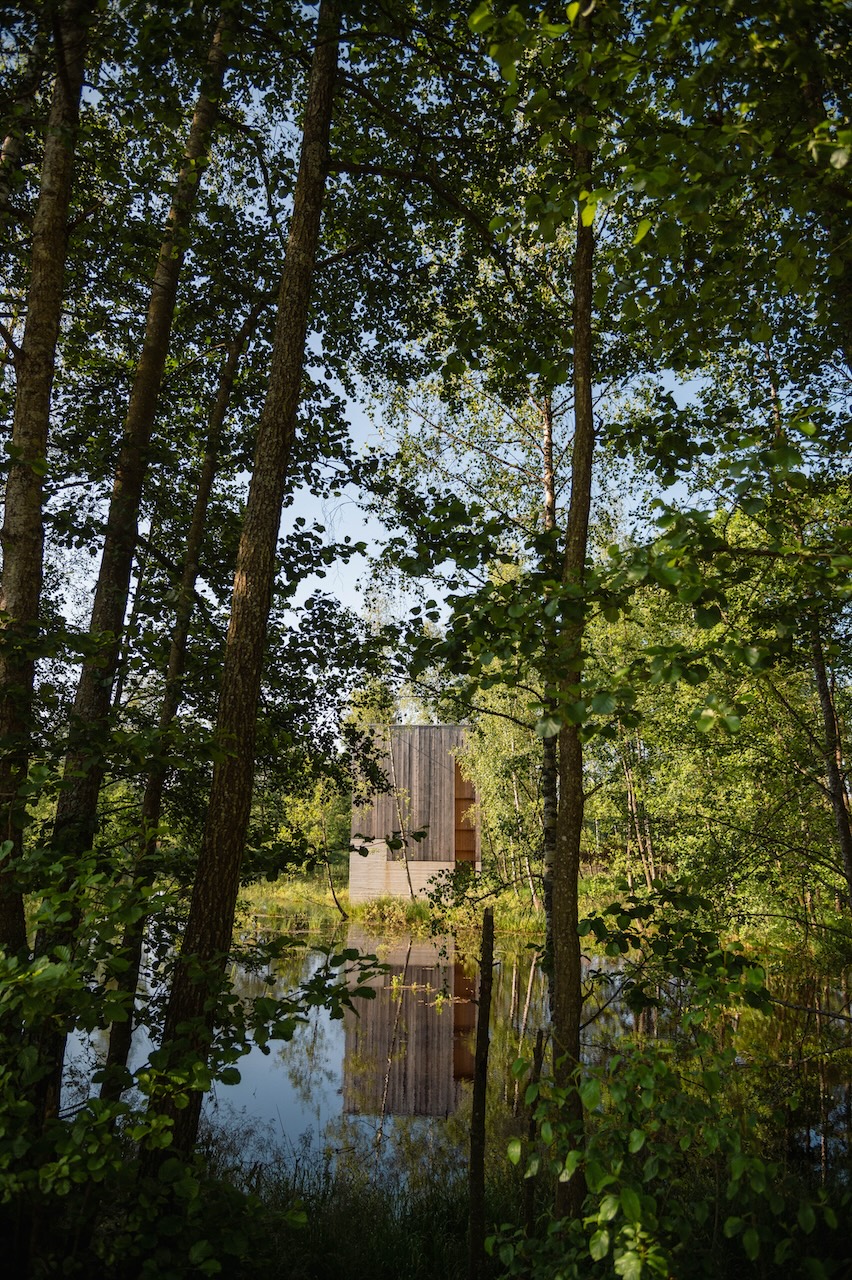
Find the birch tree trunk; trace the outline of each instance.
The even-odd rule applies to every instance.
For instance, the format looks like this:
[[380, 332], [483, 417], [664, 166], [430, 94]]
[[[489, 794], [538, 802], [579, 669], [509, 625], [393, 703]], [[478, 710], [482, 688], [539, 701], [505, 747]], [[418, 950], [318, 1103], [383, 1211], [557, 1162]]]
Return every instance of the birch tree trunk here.
[[[198, 1059], [207, 1060], [214, 1018], [213, 1008], [231, 943], [236, 900], [252, 795], [256, 719], [268, 621], [276, 570], [276, 550], [284, 490], [295, 431], [302, 377], [310, 300], [328, 163], [329, 138], [337, 60], [338, 16], [333, 0], [321, 0], [317, 40], [311, 68], [297, 181], [280, 290], [269, 386], [259, 423], [254, 467], [238, 553], [216, 731], [225, 758], [215, 765], [206, 822], [181, 957], [176, 969], [165, 1020], [163, 1044], [175, 1058], [188, 1048]], [[167, 1099], [152, 1099], [152, 1106], [173, 1120], [173, 1145], [169, 1150], [189, 1152], [195, 1140], [202, 1096], [196, 1090], [182, 1109], [174, 1108]], [[150, 1167], [155, 1167], [162, 1153], [148, 1152]]]
[[20, 856], [26, 804], [18, 792], [27, 775], [39, 608], [43, 573], [43, 487], [49, 431], [51, 396], [62, 307], [70, 204], [81, 94], [93, 0], [69, 0], [61, 9], [56, 31], [58, 71], [54, 83], [44, 147], [39, 198], [34, 218], [31, 270], [23, 341], [15, 355], [16, 393], [2, 533], [3, 565], [0, 604], [3, 616], [0, 661], [0, 738], [8, 745], [0, 763], [0, 838], [7, 852], [0, 858], [0, 946], [13, 953], [27, 951], [22, 894], [14, 882], [15, 866]]

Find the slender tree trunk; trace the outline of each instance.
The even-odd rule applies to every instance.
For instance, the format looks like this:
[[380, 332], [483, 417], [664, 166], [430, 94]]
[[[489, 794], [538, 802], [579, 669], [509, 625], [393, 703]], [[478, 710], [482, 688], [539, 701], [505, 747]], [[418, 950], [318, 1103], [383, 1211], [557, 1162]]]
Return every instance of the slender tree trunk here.
[[398, 993], [392, 993], [396, 1003], [395, 1016], [388, 1043], [379, 1112], [379, 1125], [376, 1131], [374, 1142], [375, 1169], [378, 1173], [379, 1157], [383, 1141], [389, 1093], [390, 1077], [397, 1054], [397, 1050], [403, 1006], [404, 994], [407, 984], [408, 971], [411, 959], [412, 943], [409, 938], [405, 957], [400, 976]]
[[532, 906], [535, 911], [539, 911], [542, 905], [537, 891], [531, 861], [528, 853], [524, 850], [523, 857], [523, 862], [528, 885], [530, 890]]
[[320, 802], [321, 806], [320, 814], [323, 838], [323, 848], [324, 858], [331, 895], [342, 920], [348, 920], [348, 916], [338, 899], [332, 872], [324, 799], [321, 794]]
[[348, 914], [342, 906], [337, 896], [332, 872], [330, 854], [326, 843], [324, 857], [330, 891], [336, 907], [343, 921], [349, 920]]
[[0, 859], [0, 946], [13, 953], [27, 951], [22, 894], [13, 877], [21, 849], [26, 804], [18, 792], [27, 775], [39, 609], [43, 570], [43, 480], [46, 466], [51, 396], [62, 305], [67, 245], [67, 229], [87, 41], [94, 0], [69, 0], [61, 9], [56, 29], [58, 73], [55, 80], [46, 131], [39, 198], [34, 220], [31, 271], [23, 342], [15, 358], [16, 393], [2, 533], [3, 564], [0, 607], [5, 617], [0, 658], [0, 738], [8, 745], [0, 763], [0, 840], [6, 844]]
[[[207, 162], [226, 66], [226, 34], [222, 20], [215, 31], [153, 279], [144, 336], [127, 411], [106, 526], [106, 532], [90, 625], [91, 633], [106, 639], [98, 660], [85, 662], [81, 671], [72, 714], [72, 731], [54, 827], [54, 844], [60, 857], [66, 858], [66, 877], [73, 879], [75, 859], [91, 847], [95, 829], [98, 797], [106, 766], [106, 740], [112, 688], [118, 662], [138, 530], [138, 515], [148, 453], [169, 344], [180, 274], [201, 177]], [[43, 947], [54, 940], [44, 937]]]
[[[216, 396], [210, 413], [206, 443], [187, 540], [168, 659], [164, 691], [158, 721], [158, 750], [148, 773], [141, 808], [142, 829], [134, 874], [141, 887], [150, 887], [154, 881], [158, 833], [168, 762], [168, 744], [170, 731], [182, 701], [183, 677], [201, 553], [203, 548], [209, 503], [218, 463], [221, 436], [241, 356], [269, 299], [265, 297], [256, 304], [230, 344], [220, 372]], [[126, 1085], [123, 1069], [127, 1066], [133, 1031], [133, 1017], [112, 1024], [101, 1098], [116, 1100]], [[127, 994], [130, 1014], [137, 990], [144, 944], [146, 916], [142, 915], [126, 927], [119, 952], [127, 965], [118, 985]]]
[[818, 622], [814, 620], [811, 630], [811, 653], [816, 686], [822, 714], [825, 745], [824, 755], [827, 790], [836, 829], [838, 845], [847, 886], [847, 903], [852, 910], [852, 826], [850, 822], [849, 799], [845, 778], [840, 729], [828, 674]]
[[[62, 308], [70, 206], [83, 77], [94, 0], [68, 0], [58, 11], [54, 37], [57, 68], [46, 129], [38, 200], [34, 220], [26, 320], [21, 347], [14, 352], [16, 391], [2, 533], [3, 567], [0, 604], [4, 617], [0, 658], [0, 737], [6, 745], [0, 768], [0, 946], [10, 953], [27, 954], [27, 941], [22, 892], [15, 878], [21, 851], [27, 803], [18, 793], [27, 776], [40, 599], [43, 577], [43, 484], [48, 446], [51, 397]], [[4, 1262], [11, 1275], [27, 1275], [33, 1234], [31, 1208], [24, 1202], [12, 1211], [11, 1230], [5, 1238]], [[17, 163], [19, 138], [13, 130], [3, 142], [3, 207], [10, 193], [7, 183]], [[21, 1026], [5, 1016], [0, 1022], [0, 1033], [11, 1041], [21, 1035]]]
[[494, 918], [492, 906], [484, 910], [480, 970], [480, 980], [475, 1049], [469, 1160], [469, 1241], [468, 1272], [469, 1280], [479, 1280], [483, 1270], [485, 1231], [485, 1159], [487, 1084], [490, 1015], [493, 979]]
[[[553, 946], [553, 870], [555, 861], [558, 800], [558, 738], [555, 734], [543, 739], [541, 780], [542, 804], [543, 869], [542, 880], [545, 916], [545, 967], [552, 972]], [[552, 397], [548, 392], [542, 403], [542, 439], [544, 506], [544, 526], [547, 533], [555, 534], [557, 513], [555, 478]], [[545, 714], [555, 710], [552, 690], [546, 688], [544, 699]], [[554, 565], [554, 579], [559, 577], [558, 567]]]
[[[220, 21], [214, 35], [153, 281], [144, 337], [127, 412], [107, 521], [106, 533], [90, 623], [90, 633], [107, 639], [97, 660], [83, 664], [75, 696], [63, 781], [54, 822], [53, 845], [63, 865], [61, 889], [72, 892], [80, 858], [93, 845], [100, 788], [106, 768], [106, 748], [112, 689], [117, 667], [138, 529], [138, 514], [147, 457], [170, 338], [180, 272], [189, 227], [217, 113], [226, 64], [224, 23]], [[57, 1114], [67, 1034], [60, 1026], [40, 1038], [39, 1055], [47, 1070], [38, 1090], [37, 1109], [44, 1119]], [[36, 954], [47, 955], [57, 946], [74, 946], [80, 904], [73, 903], [64, 924], [42, 929], [36, 939]]]
[[625, 780], [628, 812], [628, 825], [632, 825], [637, 847], [642, 865], [647, 888], [651, 891], [653, 882], [653, 867], [646, 848], [645, 832], [641, 821], [633, 771], [628, 756], [628, 747], [625, 743], [621, 757]]
[[[269, 387], [259, 423], [255, 462], [238, 554], [216, 733], [226, 757], [215, 765], [206, 821], [181, 957], [176, 969], [165, 1021], [163, 1043], [175, 1056], [188, 1046], [202, 1061], [207, 1059], [214, 1016], [213, 1009], [231, 940], [241, 864], [251, 804], [254, 763], [255, 726], [269, 614], [276, 569], [276, 551], [284, 489], [295, 430], [301, 386], [309, 308], [328, 161], [329, 135], [337, 61], [338, 15], [333, 0], [321, 0], [317, 42], [311, 69], [298, 176], [280, 292]], [[167, 1099], [154, 1099], [152, 1105], [173, 1120], [173, 1150], [187, 1153], [195, 1141], [202, 1094], [194, 1092], [183, 1109], [174, 1108]], [[156, 1167], [161, 1153], [151, 1152], [149, 1166]]]
[[111, 695], [111, 709], [113, 713], [120, 710], [125, 690], [125, 686], [134, 639], [136, 638], [151, 550], [159, 535], [156, 516], [151, 522], [145, 545], [136, 559], [136, 578], [130, 610], [119, 647], [115, 678]]
[[[580, 1030], [582, 1010], [580, 947], [578, 931], [578, 888], [584, 808], [583, 749], [579, 726], [564, 718], [559, 735], [559, 797], [553, 903], [554, 931], [553, 1055], [555, 1080], [564, 1087], [575, 1085], [580, 1066]], [[574, 431], [571, 492], [567, 524], [563, 577], [564, 584], [577, 588], [584, 583], [591, 498], [594, 433], [592, 390], [593, 231], [578, 215], [574, 270]], [[563, 705], [580, 700], [582, 690], [584, 622], [580, 619], [563, 634], [564, 675], [559, 692]], [[579, 1171], [567, 1182], [557, 1183], [556, 1207], [560, 1216], [579, 1216], [585, 1194], [584, 1181]], [[582, 1143], [583, 1115], [579, 1093], [575, 1087], [568, 1093], [568, 1118], [575, 1128], [577, 1144]], [[576, 146], [577, 181], [590, 174], [591, 156], [586, 147]]]

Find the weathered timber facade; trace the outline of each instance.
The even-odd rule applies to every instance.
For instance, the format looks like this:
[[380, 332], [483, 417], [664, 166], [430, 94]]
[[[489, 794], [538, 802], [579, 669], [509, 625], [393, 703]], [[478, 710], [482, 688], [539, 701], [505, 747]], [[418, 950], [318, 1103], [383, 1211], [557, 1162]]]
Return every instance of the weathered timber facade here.
[[464, 779], [454, 754], [464, 745], [464, 727], [449, 725], [427, 726], [396, 725], [374, 729], [374, 739], [384, 757], [383, 767], [391, 790], [372, 794], [366, 802], [352, 805], [352, 844], [368, 850], [366, 855], [353, 851], [350, 857], [349, 897], [354, 903], [385, 895], [422, 896], [436, 872], [452, 870], [460, 863], [480, 864], [479, 826], [475, 816], [475, 794], [472, 784]]

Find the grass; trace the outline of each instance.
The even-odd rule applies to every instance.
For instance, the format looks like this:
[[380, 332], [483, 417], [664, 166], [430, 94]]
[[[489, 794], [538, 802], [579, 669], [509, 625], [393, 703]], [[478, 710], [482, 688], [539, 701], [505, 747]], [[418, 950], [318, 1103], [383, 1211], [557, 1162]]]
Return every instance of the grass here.
[[[331, 1156], [314, 1149], [268, 1145], [264, 1151], [262, 1134], [248, 1145], [252, 1155], [246, 1159], [246, 1133], [219, 1129], [206, 1133], [203, 1154], [214, 1183], [244, 1194], [247, 1219], [243, 1228], [251, 1237], [251, 1263], [235, 1267], [233, 1275], [293, 1280], [459, 1280], [468, 1275], [467, 1246], [468, 1195], [464, 1148], [447, 1141], [425, 1162], [420, 1149], [407, 1152], [374, 1179], [370, 1162]], [[492, 1158], [487, 1185], [487, 1222], [508, 1220], [519, 1199], [518, 1174], [502, 1156], [503, 1143], [496, 1158]], [[485, 1264], [484, 1278], [500, 1270], [497, 1261]]]
[[[493, 904], [498, 934], [544, 940], [544, 914], [541, 906], [534, 907], [526, 891], [520, 894], [508, 889], [496, 896], [476, 892], [457, 898], [445, 894], [442, 902], [396, 897], [383, 897], [351, 905], [341, 864], [335, 867], [336, 896], [348, 919], [375, 933], [427, 935], [438, 932], [479, 935], [484, 905]], [[296, 872], [272, 882], [260, 882], [246, 887], [241, 894], [237, 928], [245, 937], [272, 932], [294, 934], [327, 933], [339, 927], [343, 919], [333, 897], [324, 871]], [[612, 880], [600, 875], [584, 878], [580, 885], [580, 916], [610, 903], [615, 892]]]
[[353, 918], [369, 930], [384, 933], [411, 933], [419, 935], [428, 935], [431, 930], [433, 913], [429, 903], [421, 899], [413, 900], [400, 897], [379, 897], [363, 903], [354, 904], [351, 911]]
[[[297, 935], [307, 933], [329, 932], [341, 924], [342, 918], [329, 889], [326, 878], [318, 874], [296, 873], [273, 882], [258, 882], [242, 889], [238, 908], [237, 931], [257, 934], [277, 932]], [[343, 909], [349, 914], [348, 890], [337, 888], [337, 896]]]

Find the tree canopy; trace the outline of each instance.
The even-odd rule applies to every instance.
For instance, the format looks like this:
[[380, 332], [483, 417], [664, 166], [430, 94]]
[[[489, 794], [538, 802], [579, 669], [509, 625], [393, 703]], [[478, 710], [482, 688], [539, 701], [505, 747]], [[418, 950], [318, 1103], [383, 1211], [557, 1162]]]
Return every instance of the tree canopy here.
[[[580, 885], [584, 868], [654, 892], [682, 877], [717, 903], [720, 922], [788, 915], [848, 933], [852, 883], [849, 765], [850, 491], [850, 12], [845, 0], [703, 0], [695, 5], [619, 0], [561, 5], [325, 0], [318, 5], [55, 0], [5, 7], [0, 53], [0, 327], [6, 468], [0, 613], [0, 994], [3, 1217], [22, 1276], [49, 1265], [39, 1229], [73, 1186], [116, 1183], [129, 1133], [144, 1185], [159, 1187], [168, 1159], [191, 1155], [203, 1091], [257, 1033], [286, 1029], [303, 1006], [236, 1008], [226, 977], [239, 885], [319, 856], [331, 876], [329, 831], [356, 766], [376, 776], [363, 705], [405, 683], [427, 714], [470, 724], [464, 767], [478, 787], [494, 883], [544, 906], [553, 1000], [553, 1077], [577, 1151], [584, 1147]], [[346, 491], [387, 528], [372, 569], [410, 585], [412, 608], [378, 625], [304, 585], [369, 548], [329, 531], [322, 508]], [[60, 1111], [66, 1038], [78, 1030], [108, 1034], [110, 1048], [88, 1107], [70, 1122]], [[580, 1157], [557, 1183], [556, 1214], [579, 1222], [596, 1174]], [[135, 1000], [146, 935], [167, 977], [144, 1008]], [[380, 421], [385, 446], [363, 453], [349, 423], [359, 401]], [[156, 1047], [142, 1070], [128, 1069], [131, 1029], [145, 1024]], [[346, 1002], [346, 982], [332, 970], [302, 1001]]]

